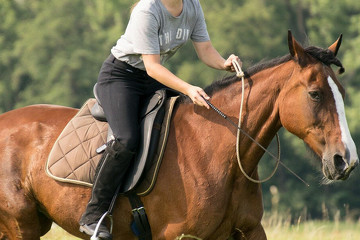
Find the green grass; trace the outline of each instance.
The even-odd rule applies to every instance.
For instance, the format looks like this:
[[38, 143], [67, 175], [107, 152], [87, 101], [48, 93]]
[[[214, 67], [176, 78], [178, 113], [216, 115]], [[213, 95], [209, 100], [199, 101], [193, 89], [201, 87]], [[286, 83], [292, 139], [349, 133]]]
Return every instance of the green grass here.
[[57, 225], [55, 224], [53, 224], [50, 231], [44, 236], [40, 238], [42, 239], [40, 240], [79, 240], [80, 238], [75, 237], [68, 233]]
[[301, 217], [294, 218], [290, 213], [278, 212], [280, 196], [276, 187], [272, 186], [270, 189], [272, 196], [272, 211], [266, 211], [263, 218], [262, 223], [266, 233], [268, 240], [301, 240], [307, 239], [322, 240], [360, 240], [360, 218], [358, 217], [357, 210], [350, 210], [349, 205], [345, 205], [345, 216], [341, 216], [341, 212], [339, 209], [331, 212], [327, 209], [325, 202], [321, 205], [323, 220], [314, 220], [310, 218], [306, 207], [297, 215]]
[[[268, 240], [307, 240], [311, 239], [318, 240], [360, 240], [360, 222], [347, 221], [318, 221], [314, 220], [308, 221], [302, 221], [299, 219], [296, 224], [290, 224], [289, 217], [275, 216], [265, 216], [263, 223]], [[79, 238], [73, 237], [58, 226], [54, 224], [50, 232], [40, 239], [43, 240], [79, 240]]]
[[265, 221], [263, 225], [264, 225], [265, 231], [269, 240], [302, 240], [306, 239], [323, 240], [360, 240], [360, 223], [348, 222], [344, 222], [322, 221], [307, 221], [300, 223], [291, 225], [289, 224], [278, 224], [274, 225], [272, 224], [268, 225]]

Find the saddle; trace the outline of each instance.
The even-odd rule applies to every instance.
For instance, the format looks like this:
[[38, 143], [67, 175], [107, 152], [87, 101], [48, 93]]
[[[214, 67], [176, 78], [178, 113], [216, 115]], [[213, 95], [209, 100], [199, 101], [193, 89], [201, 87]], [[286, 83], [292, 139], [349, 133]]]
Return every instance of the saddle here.
[[[145, 102], [144, 106], [140, 112], [140, 130], [141, 136], [138, 150], [135, 159], [126, 174], [124, 182], [120, 189], [120, 192], [127, 192], [133, 189], [139, 181], [144, 171], [149, 169], [151, 165], [151, 161], [154, 157], [159, 142], [160, 132], [165, 113], [164, 104], [168, 94], [175, 94], [167, 89], [162, 89], [157, 91], [149, 98]], [[91, 113], [94, 118], [100, 121], [106, 121], [105, 115], [98, 97], [97, 88], [97, 84], [95, 84], [93, 89], [94, 95], [97, 101], [91, 109]], [[109, 125], [108, 128], [107, 141], [111, 140], [113, 134]], [[97, 149], [97, 153], [103, 152], [106, 147], [106, 143]]]
[[[94, 180], [96, 166], [100, 160], [101, 154], [106, 149], [106, 143], [113, 134], [106, 120], [101, 104], [97, 99], [97, 85], [94, 85], [94, 91], [95, 99], [89, 99], [80, 110], [76, 116], [69, 122], [55, 143], [50, 153], [46, 166], [46, 171], [49, 176], [59, 181], [74, 183], [91, 187]], [[178, 94], [168, 89], [162, 89], [157, 91], [154, 95], [147, 99], [141, 111], [140, 118], [141, 139], [137, 153], [133, 162], [128, 171], [119, 192], [125, 193], [135, 189], [138, 195], [145, 195], [149, 193], [153, 187], [161, 161], [163, 152], [166, 144], [169, 125], [173, 108]]]

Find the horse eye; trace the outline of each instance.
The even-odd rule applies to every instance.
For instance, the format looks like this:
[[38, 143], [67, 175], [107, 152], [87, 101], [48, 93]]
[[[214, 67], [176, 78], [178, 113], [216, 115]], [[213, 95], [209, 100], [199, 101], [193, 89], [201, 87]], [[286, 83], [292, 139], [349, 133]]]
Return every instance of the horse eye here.
[[316, 101], [320, 101], [321, 97], [319, 92], [317, 91], [310, 91], [309, 94], [312, 100]]

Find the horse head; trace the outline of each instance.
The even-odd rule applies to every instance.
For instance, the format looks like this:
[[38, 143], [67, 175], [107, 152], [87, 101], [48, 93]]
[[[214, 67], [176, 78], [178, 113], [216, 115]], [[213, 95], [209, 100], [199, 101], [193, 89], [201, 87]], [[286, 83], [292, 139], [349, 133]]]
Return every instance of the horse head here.
[[296, 66], [289, 73], [289, 80], [284, 86], [280, 94], [280, 98], [279, 111], [281, 123], [286, 129], [300, 138], [309, 146], [322, 161], [322, 170], [325, 177], [330, 180], [344, 180], [348, 178], [352, 170], [357, 166], [359, 162], [355, 144], [350, 134], [346, 119], [344, 107], [344, 100], [345, 92], [338, 80], [330, 65], [334, 64], [340, 67], [340, 75], [344, 70], [342, 64], [336, 57], [341, 43], [342, 35], [327, 49], [323, 49], [315, 47], [309, 47], [304, 49], [293, 37], [289, 30], [288, 37], [288, 43], [291, 60], [290, 62]]

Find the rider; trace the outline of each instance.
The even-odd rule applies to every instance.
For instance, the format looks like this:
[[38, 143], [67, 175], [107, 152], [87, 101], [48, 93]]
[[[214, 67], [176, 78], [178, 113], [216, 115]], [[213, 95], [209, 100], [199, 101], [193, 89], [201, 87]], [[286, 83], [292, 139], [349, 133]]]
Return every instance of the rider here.
[[[207, 30], [203, 12], [199, 0], [140, 0], [133, 9], [125, 32], [111, 50], [109, 57], [104, 61], [99, 74], [97, 84], [98, 98], [103, 108], [108, 122], [113, 132], [114, 139], [107, 143], [107, 147], [98, 166], [90, 200], [85, 211], [80, 220], [80, 231], [92, 236], [100, 218], [108, 209], [117, 187], [122, 181], [124, 175], [133, 158], [139, 142], [138, 116], [142, 101], [159, 89], [166, 87], [174, 89], [190, 97], [194, 104], [210, 108], [204, 99], [210, 98], [201, 88], [185, 82], [172, 73], [162, 65], [169, 58], [190, 38], [198, 56], [204, 63], [213, 68], [223, 70], [234, 71], [232, 64], [233, 59], [241, 64], [240, 58], [232, 54], [226, 61], [212, 45]], [[105, 224], [101, 224], [99, 231], [99, 237], [103, 239], [112, 239], [111, 235]]]

